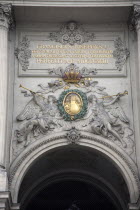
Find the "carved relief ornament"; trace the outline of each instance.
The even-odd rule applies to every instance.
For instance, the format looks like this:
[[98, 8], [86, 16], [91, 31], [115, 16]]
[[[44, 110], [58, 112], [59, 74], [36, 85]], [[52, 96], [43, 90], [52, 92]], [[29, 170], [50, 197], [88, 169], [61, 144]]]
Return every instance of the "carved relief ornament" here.
[[16, 156], [27, 147], [34, 142], [40, 139], [49, 134], [55, 133], [62, 131], [69, 131], [67, 137], [70, 143], [74, 143], [78, 141], [79, 137], [77, 139], [77, 130], [92, 133], [103, 137], [113, 142], [122, 148], [126, 153], [130, 155], [134, 153], [133, 131], [130, 127], [129, 120], [120, 104], [121, 97], [129, 93], [128, 92], [120, 93], [116, 95], [111, 96], [106, 92], [106, 88], [98, 85], [98, 81], [89, 80], [85, 78], [82, 83], [79, 83], [79, 90], [75, 88], [74, 83], [71, 84], [72, 88], [66, 91], [62, 91], [59, 96], [56, 92], [59, 90], [64, 88], [65, 84], [58, 81], [59, 80], [53, 81], [45, 87], [44, 85], [39, 85], [41, 89], [36, 92], [30, 90], [26, 88], [22, 87], [30, 92], [30, 96], [31, 98], [17, 117], [17, 122], [16, 129], [14, 133], [13, 148], [14, 152], [14, 156]]
[[13, 13], [12, 4], [0, 4], [0, 25], [1, 25], [8, 28], [9, 27], [10, 29], [14, 28], [15, 23], [14, 21], [14, 17]]
[[60, 42], [60, 43], [65, 45], [66, 44], [75, 45], [73, 44], [78, 44], [80, 45], [84, 43], [89, 41], [93, 41], [94, 37], [94, 34], [92, 33], [86, 32], [81, 25], [75, 22], [70, 22], [68, 23], [67, 23], [61, 26], [60, 31], [56, 32], [50, 33], [50, 39], [53, 41]]

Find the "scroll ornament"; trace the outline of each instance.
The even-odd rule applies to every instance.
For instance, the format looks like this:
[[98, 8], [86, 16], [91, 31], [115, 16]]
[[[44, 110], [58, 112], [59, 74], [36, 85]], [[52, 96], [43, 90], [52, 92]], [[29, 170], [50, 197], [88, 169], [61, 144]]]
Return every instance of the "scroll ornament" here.
[[61, 26], [60, 31], [56, 32], [50, 33], [50, 39], [53, 41], [59, 42], [64, 45], [67, 44], [72, 45], [76, 44], [80, 45], [89, 41], [93, 41], [94, 37], [94, 34], [92, 33], [86, 32], [81, 25], [75, 22], [69, 22]]

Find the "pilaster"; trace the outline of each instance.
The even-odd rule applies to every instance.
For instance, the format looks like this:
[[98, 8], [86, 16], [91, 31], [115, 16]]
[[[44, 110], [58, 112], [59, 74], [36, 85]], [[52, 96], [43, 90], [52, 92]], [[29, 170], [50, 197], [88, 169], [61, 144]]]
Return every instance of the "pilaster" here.
[[[131, 76], [132, 84], [133, 100], [134, 121], [135, 136], [136, 150], [136, 156], [137, 164], [139, 172], [139, 177], [140, 175], [140, 108], [139, 110], [140, 104], [140, 5], [134, 5], [133, 9], [132, 7], [132, 12], [130, 16], [129, 22], [130, 30], [130, 38], [132, 43], [131, 44], [132, 48], [131, 49], [131, 54], [135, 59], [132, 61], [129, 62], [131, 62]], [[133, 33], [133, 37], [132, 39], [132, 35]], [[134, 64], [133, 62], [134, 62], [136, 63]], [[135, 84], [132, 83], [134, 83], [135, 81]]]
[[1, 83], [0, 88], [0, 166], [1, 168], [5, 168], [5, 152], [6, 134], [6, 124], [7, 106], [7, 99], [8, 73], [8, 35], [9, 27], [10, 29], [13, 25], [13, 21], [14, 23], [12, 16], [12, 8], [11, 4], [0, 4], [0, 85]]
[[5, 156], [6, 138], [6, 132], [7, 104], [7, 96], [8, 76], [8, 32], [11, 27], [13, 27], [12, 9], [12, 8], [11, 4], [0, 4], [0, 209], [9, 209], [7, 202], [7, 199], [9, 199], [9, 195], [8, 192], [6, 195], [8, 188], [7, 173], [5, 167], [5, 160], [6, 154]]

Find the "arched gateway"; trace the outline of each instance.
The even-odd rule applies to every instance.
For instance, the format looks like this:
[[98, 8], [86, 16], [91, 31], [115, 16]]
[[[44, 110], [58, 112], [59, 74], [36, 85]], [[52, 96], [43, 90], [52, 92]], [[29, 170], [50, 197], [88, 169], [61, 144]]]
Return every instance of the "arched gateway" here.
[[140, 88], [140, 0], [121, 0], [117, 1], [111, 0], [106, 1], [102, 0], [60, 0], [15, 0], [0, 0], [0, 7], [0, 210], [78, 210], [140, 210], [140, 99], [139, 94]]
[[[43, 139], [39, 142], [35, 142], [34, 145], [30, 146], [22, 153], [19, 156], [13, 163], [11, 167], [10, 188], [14, 203], [19, 203], [23, 209], [28, 209], [30, 204], [34, 209], [37, 204], [33, 207], [33, 202], [38, 199], [37, 196], [43, 192], [49, 192], [51, 193], [45, 196], [52, 194], [49, 198], [50, 200], [45, 205], [49, 207], [54, 205], [53, 209], [57, 209], [56, 206], [55, 199], [62, 208], [77, 200], [78, 204], [83, 210], [86, 202], [91, 201], [87, 204], [90, 205], [92, 210], [93, 205], [110, 205], [114, 206], [114, 209], [127, 209], [128, 203], [136, 203], [139, 195], [139, 182], [137, 174], [137, 168], [129, 156], [125, 154], [122, 149], [105, 139], [96, 135], [85, 134], [85, 132], [81, 132], [81, 137], [77, 143], [69, 143], [68, 139], [66, 138], [67, 134], [63, 132]], [[75, 188], [70, 190], [69, 194], [76, 190], [76, 194], [74, 198], [68, 197], [66, 199], [62, 190], [53, 198], [52, 190], [57, 190], [62, 187], [66, 194], [66, 189], [71, 186], [75, 186]], [[82, 183], [86, 189], [91, 190], [89, 197], [87, 197], [86, 190], [80, 199], [80, 190], [82, 187]], [[94, 199], [99, 199], [99, 195], [103, 196], [103, 203], [94, 203]], [[83, 196], [85, 196], [85, 203], [83, 203]], [[63, 204], [60, 200], [65, 198], [64, 202]], [[54, 199], [51, 204], [50, 201]], [[59, 197], [60, 193], [63, 194]]]

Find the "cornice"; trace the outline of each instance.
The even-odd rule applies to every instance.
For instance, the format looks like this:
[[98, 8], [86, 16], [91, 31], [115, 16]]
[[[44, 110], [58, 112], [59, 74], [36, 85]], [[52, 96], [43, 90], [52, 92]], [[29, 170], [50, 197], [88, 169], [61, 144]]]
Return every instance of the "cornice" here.
[[43, 0], [38, 1], [30, 0], [24, 1], [26, 0], [17, 0], [13, 1], [9, 0], [4, 0], [6, 1], [0, 1], [3, 3], [12, 3], [13, 6], [45, 6], [49, 7], [53, 6], [62, 7], [90, 7], [88, 6], [95, 7], [110, 7], [114, 6], [118, 7], [122, 7], [127, 6], [125, 7], [132, 6], [135, 4], [139, 4], [140, 6], [140, 1], [138, 0], [132, 1], [134, 0], [121, 0], [115, 1], [107, 0], [109, 1], [97, 0], [87, 0], [89, 1], [83, 0], [60, 0], [62, 1], [55, 0], [51, 0], [47, 1]]

